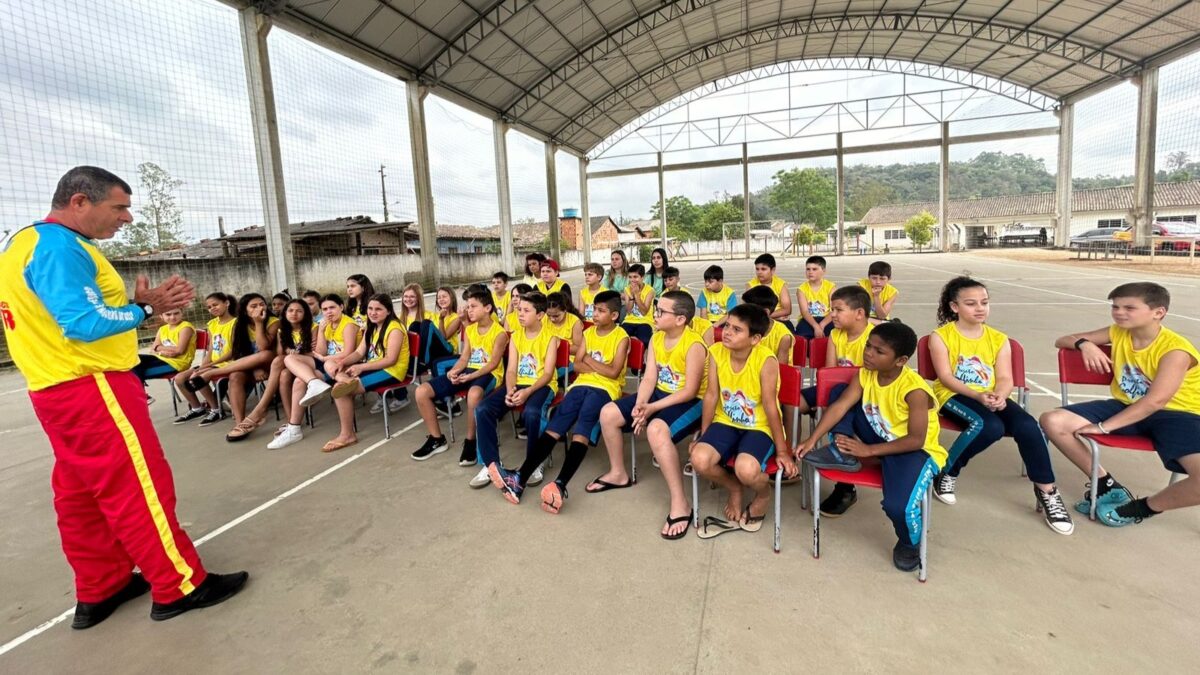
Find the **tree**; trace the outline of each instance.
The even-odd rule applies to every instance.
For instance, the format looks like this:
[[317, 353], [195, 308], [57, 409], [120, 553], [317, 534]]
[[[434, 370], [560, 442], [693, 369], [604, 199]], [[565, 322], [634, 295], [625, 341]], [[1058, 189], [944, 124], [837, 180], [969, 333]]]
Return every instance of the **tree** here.
[[816, 169], [807, 168], [779, 171], [773, 177], [774, 183], [768, 197], [769, 204], [783, 211], [794, 223], [809, 223], [822, 230], [837, 221], [836, 212], [837, 201], [835, 184], [831, 180]]
[[814, 247], [819, 244], [824, 243], [826, 239], [826, 235], [824, 231], [818, 230], [806, 224], [799, 227], [793, 234], [793, 244], [798, 252], [801, 246], [805, 246], [809, 248], [809, 255], [814, 254]]
[[1176, 151], [1168, 154], [1166, 162], [1166, 167], [1172, 171], [1177, 171], [1185, 168], [1190, 162], [1189, 154], [1185, 151]]
[[927, 211], [923, 211], [912, 217], [905, 223], [904, 228], [906, 235], [913, 244], [915, 249], [919, 251], [923, 247], [927, 245], [932, 241], [933, 233], [933, 227], [938, 221], [932, 214]]
[[184, 181], [174, 178], [163, 168], [152, 162], [138, 164], [139, 185], [144, 196], [143, 206], [137, 210], [138, 220], [122, 228], [120, 240], [111, 241], [103, 247], [106, 252], [119, 256], [133, 255], [176, 247], [186, 242], [182, 230], [182, 211], [176, 202], [175, 191]]
[[[719, 240], [725, 237], [735, 238], [744, 236], [744, 229], [743, 224], [744, 214], [742, 210], [736, 207], [729, 201], [711, 201], [701, 207], [701, 216], [695, 231], [694, 239], [704, 241], [712, 241]], [[723, 232], [725, 223], [736, 223]]]
[[[685, 239], [696, 238], [690, 235], [695, 229], [700, 219], [701, 209], [685, 196], [673, 196], [666, 199], [667, 223], [667, 232], [669, 236]], [[661, 221], [660, 204], [656, 202], [651, 207], [651, 217]]]
[[847, 188], [848, 195], [847, 200], [850, 220], [860, 220], [872, 208], [879, 205], [893, 203], [897, 200], [897, 193], [894, 188], [878, 180], [872, 179]]

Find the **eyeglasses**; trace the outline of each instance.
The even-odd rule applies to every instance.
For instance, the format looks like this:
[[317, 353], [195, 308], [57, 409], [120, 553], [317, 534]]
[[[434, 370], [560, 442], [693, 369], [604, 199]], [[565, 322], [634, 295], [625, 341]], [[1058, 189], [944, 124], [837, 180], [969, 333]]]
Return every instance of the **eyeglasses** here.
[[653, 311], [653, 314], [656, 318], [661, 316], [663, 314], [671, 314], [677, 316], [681, 316], [682, 314], [678, 312], [671, 311], [665, 310], [660, 307], [656, 307]]

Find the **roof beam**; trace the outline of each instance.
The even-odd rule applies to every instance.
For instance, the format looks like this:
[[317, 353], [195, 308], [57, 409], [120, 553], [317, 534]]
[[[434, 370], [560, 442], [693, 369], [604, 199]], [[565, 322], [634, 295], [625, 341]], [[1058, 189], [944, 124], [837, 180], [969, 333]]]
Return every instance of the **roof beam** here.
[[495, 0], [485, 8], [477, 10], [476, 18], [448, 39], [443, 46], [428, 63], [422, 65], [417, 71], [418, 77], [430, 80], [436, 84], [455, 65], [471, 53], [474, 47], [498, 30], [510, 18], [532, 3], [532, 0]]
[[[1109, 12], [1113, 8], [1120, 4], [1124, 0], [1113, 0], [1109, 4], [1083, 22], [1077, 24], [1069, 31], [1060, 38], [1058, 42], [1064, 42], [1080, 30]], [[1038, 54], [1033, 54], [1018, 64], [1001, 75], [1001, 79], [1005, 79], [1013, 73], [1024, 67], [1037, 58]], [[1032, 23], [1026, 28], [1032, 29]], [[1104, 52], [1103, 47], [1097, 51]]]

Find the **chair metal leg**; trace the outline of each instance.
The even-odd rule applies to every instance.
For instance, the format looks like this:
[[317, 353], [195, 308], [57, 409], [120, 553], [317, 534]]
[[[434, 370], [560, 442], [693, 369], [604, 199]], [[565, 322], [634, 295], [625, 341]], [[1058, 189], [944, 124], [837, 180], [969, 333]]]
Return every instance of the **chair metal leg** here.
[[173, 410], [176, 417], [179, 417], [179, 407], [180, 398], [173, 379], [166, 379], [170, 387], [172, 395]]
[[449, 439], [452, 444], [455, 440], [455, 436], [454, 423], [452, 411], [453, 401], [453, 397], [447, 397], [445, 399], [447, 410], [451, 412], [447, 422], [449, 429]]
[[383, 405], [383, 415], [385, 430], [385, 439], [390, 439], [389, 406], [389, 399], [390, 390], [385, 390], [381, 397]]
[[820, 531], [820, 510], [818, 506], [820, 497], [820, 474], [814, 469], [812, 472], [812, 482], [811, 480], [812, 492], [813, 536], [813, 555], [814, 559], [819, 559]]
[[630, 437], [631, 463], [631, 482], [636, 484], [637, 480], [636, 451], [636, 438], [635, 434], [631, 432]]
[[781, 468], [776, 471], [775, 480], [774, 511], [774, 552], [778, 554], [781, 548], [781, 493], [783, 470]]
[[693, 500], [692, 504], [693, 520], [693, 527], [698, 529], [700, 520], [699, 495], [699, 480], [698, 476], [693, 467], [692, 484], [692, 492]]
[[920, 557], [919, 577], [919, 581], [924, 582], [927, 580], [927, 557], [929, 526], [931, 506], [930, 495], [931, 488], [927, 488], [923, 493], [921, 502], [922, 516], [922, 528], [919, 553]]
[[1098, 494], [1098, 474], [1100, 466], [1100, 450], [1097, 444], [1090, 439], [1084, 439], [1091, 452], [1091, 471], [1090, 494], [1090, 511], [1089, 516], [1090, 520], [1096, 520], [1096, 509]]
[[798, 461], [801, 480], [801, 506], [802, 510], [806, 510], [811, 507], [810, 500], [811, 495], [809, 489], [812, 479], [812, 474], [808, 466], [803, 461]]

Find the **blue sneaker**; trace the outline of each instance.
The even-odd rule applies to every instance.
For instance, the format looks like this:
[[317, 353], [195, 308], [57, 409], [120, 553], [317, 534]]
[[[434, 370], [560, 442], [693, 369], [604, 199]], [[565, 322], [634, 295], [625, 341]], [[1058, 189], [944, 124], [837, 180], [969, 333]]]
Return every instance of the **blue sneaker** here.
[[1143, 519], [1139, 517], [1126, 517], [1121, 515], [1116, 511], [1121, 505], [1098, 505], [1097, 517], [1098, 521], [1110, 527], [1121, 527], [1141, 523]]
[[493, 485], [500, 489], [507, 500], [514, 505], [519, 504], [523, 488], [520, 483], [519, 473], [505, 469], [497, 463], [488, 464], [487, 471]]
[[[1122, 486], [1113, 489], [1098, 497], [1097, 516], [1108, 506], [1115, 508], [1134, 500], [1133, 495], [1126, 487]], [[1089, 482], [1085, 484], [1083, 497], [1073, 505], [1076, 511], [1085, 515], [1090, 515], [1090, 491], [1091, 483]]]

